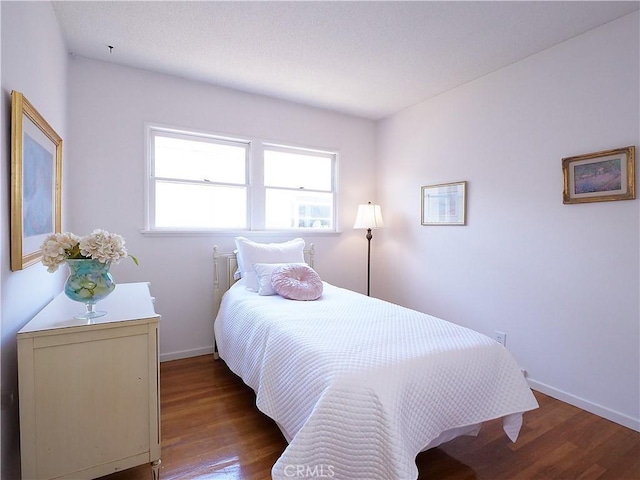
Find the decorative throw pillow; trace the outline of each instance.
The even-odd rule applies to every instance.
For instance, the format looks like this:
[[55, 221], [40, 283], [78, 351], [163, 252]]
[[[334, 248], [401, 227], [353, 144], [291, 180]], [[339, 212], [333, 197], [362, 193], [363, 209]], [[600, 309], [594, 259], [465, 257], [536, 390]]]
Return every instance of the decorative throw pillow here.
[[244, 237], [236, 237], [235, 241], [238, 252], [237, 256], [241, 277], [246, 279], [246, 285], [247, 289], [257, 292], [259, 288], [257, 274], [252, 266], [257, 263], [304, 263], [304, 249], [305, 243], [302, 238], [297, 238], [286, 242], [278, 243], [260, 243], [254, 242]]
[[307, 265], [304, 263], [297, 263], [293, 264], [285, 263], [276, 263], [272, 264], [259, 263], [252, 265], [257, 275], [258, 281], [258, 294], [263, 296], [276, 295], [276, 293], [272, 286], [271, 278], [273, 271], [277, 268], [292, 265]]
[[321, 278], [312, 268], [307, 265], [287, 265], [275, 268], [270, 278], [274, 291], [286, 299], [309, 301], [318, 299], [322, 295], [323, 289], [323, 284]]

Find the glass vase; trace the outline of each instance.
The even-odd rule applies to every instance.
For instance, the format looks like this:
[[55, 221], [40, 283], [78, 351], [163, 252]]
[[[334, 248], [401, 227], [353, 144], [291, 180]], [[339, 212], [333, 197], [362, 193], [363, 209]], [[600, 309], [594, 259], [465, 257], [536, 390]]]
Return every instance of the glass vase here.
[[116, 285], [109, 271], [110, 266], [110, 262], [103, 263], [94, 259], [70, 259], [66, 261], [69, 269], [69, 276], [65, 282], [64, 289], [66, 296], [72, 300], [79, 302], [84, 303], [86, 307], [86, 311], [75, 316], [76, 319], [84, 319], [88, 320], [106, 315], [107, 311], [95, 311], [95, 304], [99, 301], [105, 298], [114, 290]]

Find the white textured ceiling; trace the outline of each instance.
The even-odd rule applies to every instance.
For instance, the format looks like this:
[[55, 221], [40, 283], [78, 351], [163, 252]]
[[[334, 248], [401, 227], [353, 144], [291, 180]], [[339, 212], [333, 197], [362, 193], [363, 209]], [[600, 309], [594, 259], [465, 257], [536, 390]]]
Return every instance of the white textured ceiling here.
[[310, 1], [260, 2], [150, 1], [60, 1], [53, 4], [70, 52], [91, 58], [202, 81], [374, 119], [378, 119], [489, 73], [638, 9], [640, 2], [590, 1], [509, 2], [499, 1], [460, 2], [456, 1], [372, 1], [366, 2]]

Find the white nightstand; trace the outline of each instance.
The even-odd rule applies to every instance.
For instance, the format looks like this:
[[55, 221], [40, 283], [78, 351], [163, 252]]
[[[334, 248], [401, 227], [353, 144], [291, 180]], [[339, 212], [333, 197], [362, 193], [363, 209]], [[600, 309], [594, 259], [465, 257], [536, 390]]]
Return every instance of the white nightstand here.
[[17, 333], [18, 354], [22, 479], [91, 479], [148, 462], [152, 465], [154, 479], [159, 478], [160, 450], [160, 418], [158, 332], [159, 316], [155, 311], [148, 283], [119, 284], [110, 296], [98, 303], [98, 309], [108, 311], [107, 315], [92, 320], [88, 325], [86, 320], [76, 320], [72, 316], [83, 311], [85, 305], [70, 300], [62, 292]]

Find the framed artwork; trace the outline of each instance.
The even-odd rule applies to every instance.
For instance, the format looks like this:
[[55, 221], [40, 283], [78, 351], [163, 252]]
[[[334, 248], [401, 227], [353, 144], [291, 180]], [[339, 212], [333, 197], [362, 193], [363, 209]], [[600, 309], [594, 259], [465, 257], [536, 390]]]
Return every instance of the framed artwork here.
[[466, 181], [461, 182], [424, 186], [421, 189], [422, 202], [421, 225], [466, 225]]
[[42, 257], [41, 244], [48, 234], [61, 232], [62, 140], [22, 93], [12, 90], [11, 134], [11, 271], [21, 270], [39, 261]]
[[568, 204], [635, 199], [635, 146], [630, 146], [623, 148], [609, 150], [577, 156], [562, 158], [563, 178], [563, 203]]

